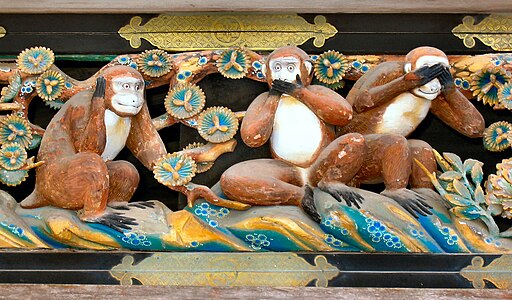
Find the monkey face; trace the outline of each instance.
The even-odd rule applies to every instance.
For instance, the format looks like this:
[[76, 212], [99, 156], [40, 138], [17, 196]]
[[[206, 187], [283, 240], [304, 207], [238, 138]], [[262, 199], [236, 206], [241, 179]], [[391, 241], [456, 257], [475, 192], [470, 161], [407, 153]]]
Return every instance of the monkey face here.
[[108, 108], [121, 117], [126, 117], [133, 116], [139, 113], [144, 103], [144, 84], [141, 79], [132, 77], [114, 77], [111, 84], [112, 95], [107, 103]]
[[298, 74], [300, 78], [300, 62], [297, 58], [293, 57], [282, 57], [271, 60], [269, 63], [271, 76], [272, 80], [280, 80], [295, 83]]
[[[411, 92], [415, 95], [422, 98], [433, 101], [441, 92], [442, 86], [440, 82], [436, 77], [434, 79], [422, 86], [414, 88]], [[432, 66], [439, 63], [449, 68], [449, 63], [447, 58], [445, 57], [430, 55], [426, 55], [418, 58], [414, 66], [414, 70], [427, 66]], [[411, 63], [407, 63], [405, 72], [411, 72]]]

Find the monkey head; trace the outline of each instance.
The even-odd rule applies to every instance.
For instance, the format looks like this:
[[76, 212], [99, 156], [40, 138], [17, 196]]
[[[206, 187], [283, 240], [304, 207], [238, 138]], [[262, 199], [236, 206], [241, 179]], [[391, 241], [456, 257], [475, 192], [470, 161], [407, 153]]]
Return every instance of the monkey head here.
[[[407, 73], [414, 71], [422, 67], [428, 66], [432, 66], [436, 64], [440, 64], [448, 68], [450, 67], [448, 59], [444, 52], [436, 48], [424, 46], [426, 47], [419, 47], [412, 50], [406, 55], [406, 62], [404, 70]], [[415, 88], [410, 92], [417, 96], [429, 100], [434, 100], [441, 92], [442, 86], [440, 82], [437, 78], [435, 78], [422, 86]]]
[[269, 54], [264, 65], [263, 65], [262, 70], [266, 77], [269, 86], [272, 86], [272, 82], [275, 80], [281, 80], [289, 82], [296, 83], [297, 74], [299, 76], [303, 85], [306, 86], [310, 84], [312, 79], [313, 64], [308, 55], [300, 48], [293, 46], [287, 46], [277, 49], [270, 54]]
[[144, 80], [141, 74], [131, 67], [118, 65], [120, 66], [107, 67], [101, 75], [105, 78], [106, 82], [105, 95], [105, 107], [118, 115], [118, 116], [125, 117], [135, 116], [139, 113], [144, 103]]

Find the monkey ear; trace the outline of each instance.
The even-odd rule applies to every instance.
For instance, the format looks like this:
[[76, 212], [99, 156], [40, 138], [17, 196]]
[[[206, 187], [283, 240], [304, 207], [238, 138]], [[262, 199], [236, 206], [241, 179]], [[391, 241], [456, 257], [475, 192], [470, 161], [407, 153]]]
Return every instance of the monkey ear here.
[[410, 63], [406, 63], [404, 67], [404, 71], [407, 73], [411, 72], [412, 70], [412, 64]]
[[305, 60], [304, 62], [306, 69], [308, 73], [308, 76], [311, 76], [313, 71], [313, 62], [310, 60]]
[[261, 71], [265, 79], [267, 76], [266, 77], [267, 73], [267, 68], [266, 63], [267, 62], [263, 63], [261, 67]]

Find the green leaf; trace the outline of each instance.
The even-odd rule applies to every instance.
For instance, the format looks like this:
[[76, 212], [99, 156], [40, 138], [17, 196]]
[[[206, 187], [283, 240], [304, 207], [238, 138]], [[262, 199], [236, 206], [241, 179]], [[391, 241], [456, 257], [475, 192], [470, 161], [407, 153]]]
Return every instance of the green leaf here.
[[476, 185], [480, 185], [483, 179], [483, 175], [482, 166], [484, 164], [479, 163], [475, 163], [472, 168], [471, 170], [471, 174], [472, 180], [475, 184]]
[[449, 162], [454, 169], [460, 172], [463, 172], [463, 164], [461, 159], [460, 158], [460, 157], [453, 153], [452, 153], [447, 152], [443, 153], [444, 158]]
[[464, 161], [463, 166], [464, 172], [466, 173], [470, 172], [473, 167], [477, 162], [480, 163], [478, 160], [472, 159], [468, 159]]
[[479, 212], [478, 208], [474, 207], [475, 206], [465, 207], [457, 206], [450, 209], [450, 212], [457, 217], [466, 220], [473, 220], [478, 218], [482, 215]]
[[449, 171], [445, 172], [439, 176], [439, 179], [446, 181], [451, 181], [455, 179], [461, 179], [462, 177], [462, 176], [459, 172], [455, 171]]
[[471, 195], [467, 187], [457, 179], [454, 179], [453, 182], [453, 186], [456, 192], [464, 198], [471, 199]]
[[485, 203], [485, 198], [483, 190], [481, 186], [479, 185], [478, 185], [475, 190], [474, 193], [474, 198], [476, 202], [476, 203], [481, 204]]
[[471, 206], [474, 204], [472, 200], [466, 199], [456, 194], [445, 194], [444, 196], [447, 201], [451, 204], [455, 206]]

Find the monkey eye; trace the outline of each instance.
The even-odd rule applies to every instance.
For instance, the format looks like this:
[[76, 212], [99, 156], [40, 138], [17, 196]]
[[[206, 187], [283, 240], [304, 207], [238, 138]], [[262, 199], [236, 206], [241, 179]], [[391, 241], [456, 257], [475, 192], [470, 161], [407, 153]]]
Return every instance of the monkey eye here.
[[124, 89], [129, 89], [130, 87], [131, 86], [127, 83], [123, 84], [123, 86]]
[[295, 65], [293, 64], [289, 64], [287, 67], [287, 68], [289, 72], [293, 72], [295, 68]]
[[135, 89], [137, 92], [140, 88], [140, 85], [138, 84], [135, 85]]
[[281, 66], [279, 63], [275, 65], [274, 68], [276, 71], [280, 71], [282, 67]]

